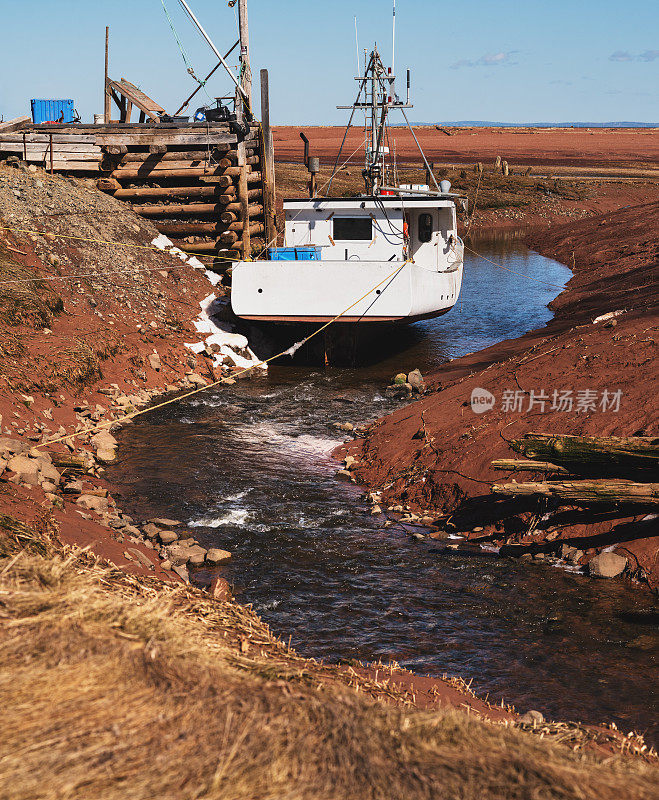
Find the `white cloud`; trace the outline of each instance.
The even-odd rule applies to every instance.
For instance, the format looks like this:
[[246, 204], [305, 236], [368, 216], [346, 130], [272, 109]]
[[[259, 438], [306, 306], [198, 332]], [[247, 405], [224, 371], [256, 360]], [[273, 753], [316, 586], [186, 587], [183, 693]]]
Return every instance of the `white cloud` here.
[[651, 62], [659, 59], [659, 50], [646, 50], [641, 53], [633, 54], [628, 51], [617, 50], [609, 56], [609, 61], [620, 62], [630, 62], [634, 61], [645, 62]]
[[520, 51], [514, 50], [513, 51], [501, 52], [486, 54], [476, 59], [463, 59], [458, 61], [451, 65], [451, 69], [458, 69], [464, 67], [489, 67], [505, 65], [513, 65], [517, 63], [512, 57]]

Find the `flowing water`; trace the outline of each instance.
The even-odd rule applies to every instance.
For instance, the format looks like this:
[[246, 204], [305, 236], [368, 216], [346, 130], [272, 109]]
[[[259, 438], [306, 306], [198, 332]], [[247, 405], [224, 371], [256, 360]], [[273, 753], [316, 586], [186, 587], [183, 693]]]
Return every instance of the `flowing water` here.
[[[121, 463], [108, 475], [120, 490], [123, 506], [144, 516], [168, 516], [186, 521], [202, 545], [230, 549], [234, 559], [220, 571], [233, 585], [238, 598], [255, 610], [302, 654], [324, 659], [394, 660], [418, 673], [471, 677], [478, 692], [514, 703], [519, 710], [540, 709], [547, 717], [595, 722], [614, 720], [621, 728], [653, 731], [652, 676], [656, 667], [656, 609], [650, 596], [616, 581], [597, 581], [550, 566], [522, 563], [485, 552], [441, 552], [428, 540], [420, 542], [372, 517], [359, 488], [335, 480], [337, 464], [329, 455], [341, 439], [332, 425], [334, 421], [360, 423], [376, 419], [399, 405], [383, 392], [393, 373], [418, 367], [424, 372], [446, 360], [539, 327], [551, 317], [546, 305], [558, 291], [473, 257], [467, 259], [462, 297], [457, 307], [439, 320], [423, 322], [385, 338], [366, 366], [354, 370], [273, 366], [268, 376], [207, 392], [140, 418], [122, 433]], [[515, 271], [561, 286], [569, 277], [568, 269], [509, 240], [475, 245], [487, 257]], [[194, 577], [203, 584], [212, 578], [203, 570]]]

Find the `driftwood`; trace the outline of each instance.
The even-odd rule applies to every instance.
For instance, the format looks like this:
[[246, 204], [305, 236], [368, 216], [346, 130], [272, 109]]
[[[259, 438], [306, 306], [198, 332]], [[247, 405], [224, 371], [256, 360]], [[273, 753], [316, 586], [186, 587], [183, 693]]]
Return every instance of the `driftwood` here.
[[600, 480], [585, 480], [496, 484], [491, 487], [494, 494], [517, 497], [526, 496], [535, 496], [559, 499], [563, 504], [585, 506], [596, 504], [631, 504], [645, 506], [659, 506], [659, 483], [639, 483], [622, 479], [604, 479]]
[[507, 459], [499, 459], [491, 462], [492, 469], [511, 472], [519, 472], [524, 471], [554, 473], [564, 475], [570, 474], [568, 469], [559, 465], [548, 462], [538, 461]]
[[529, 458], [558, 464], [576, 472], [591, 474], [602, 470], [608, 473], [621, 474], [655, 471], [659, 470], [659, 438], [643, 437], [588, 437], [542, 433], [529, 433], [522, 438], [511, 441], [511, 448]]

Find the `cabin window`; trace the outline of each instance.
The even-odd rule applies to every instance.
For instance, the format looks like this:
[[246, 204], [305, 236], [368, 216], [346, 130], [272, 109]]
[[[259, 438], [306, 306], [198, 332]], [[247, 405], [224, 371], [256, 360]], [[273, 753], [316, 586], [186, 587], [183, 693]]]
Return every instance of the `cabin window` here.
[[372, 240], [372, 219], [369, 215], [362, 217], [333, 217], [333, 237], [335, 240], [368, 241]]
[[431, 241], [433, 230], [433, 221], [431, 213], [423, 213], [419, 215], [418, 226], [418, 239], [420, 243], [426, 243]]

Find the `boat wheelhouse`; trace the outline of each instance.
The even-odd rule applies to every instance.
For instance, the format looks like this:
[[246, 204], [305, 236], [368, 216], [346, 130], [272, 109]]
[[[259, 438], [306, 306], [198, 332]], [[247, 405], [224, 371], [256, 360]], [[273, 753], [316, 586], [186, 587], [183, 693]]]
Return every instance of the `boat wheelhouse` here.
[[[241, 261], [233, 267], [231, 302], [235, 315], [246, 320], [289, 323], [333, 321], [347, 323], [410, 322], [445, 314], [456, 304], [461, 289], [464, 246], [457, 233], [456, 204], [466, 205], [466, 198], [451, 193], [448, 181], [437, 182], [420, 147], [423, 162], [435, 185], [395, 185], [396, 170], [387, 163], [387, 116], [390, 109], [404, 110], [409, 107], [409, 71], [407, 102], [402, 102], [395, 93], [395, 79], [390, 69], [386, 71], [376, 47], [367, 59], [356, 101], [353, 105], [348, 129], [357, 110], [365, 111], [365, 193], [354, 197], [315, 196], [315, 174], [318, 170], [317, 159], [310, 159], [305, 148], [305, 161], [312, 175], [310, 197], [283, 201], [285, 221], [284, 247], [269, 247], [267, 260]], [[328, 186], [342, 166], [340, 149]]]

